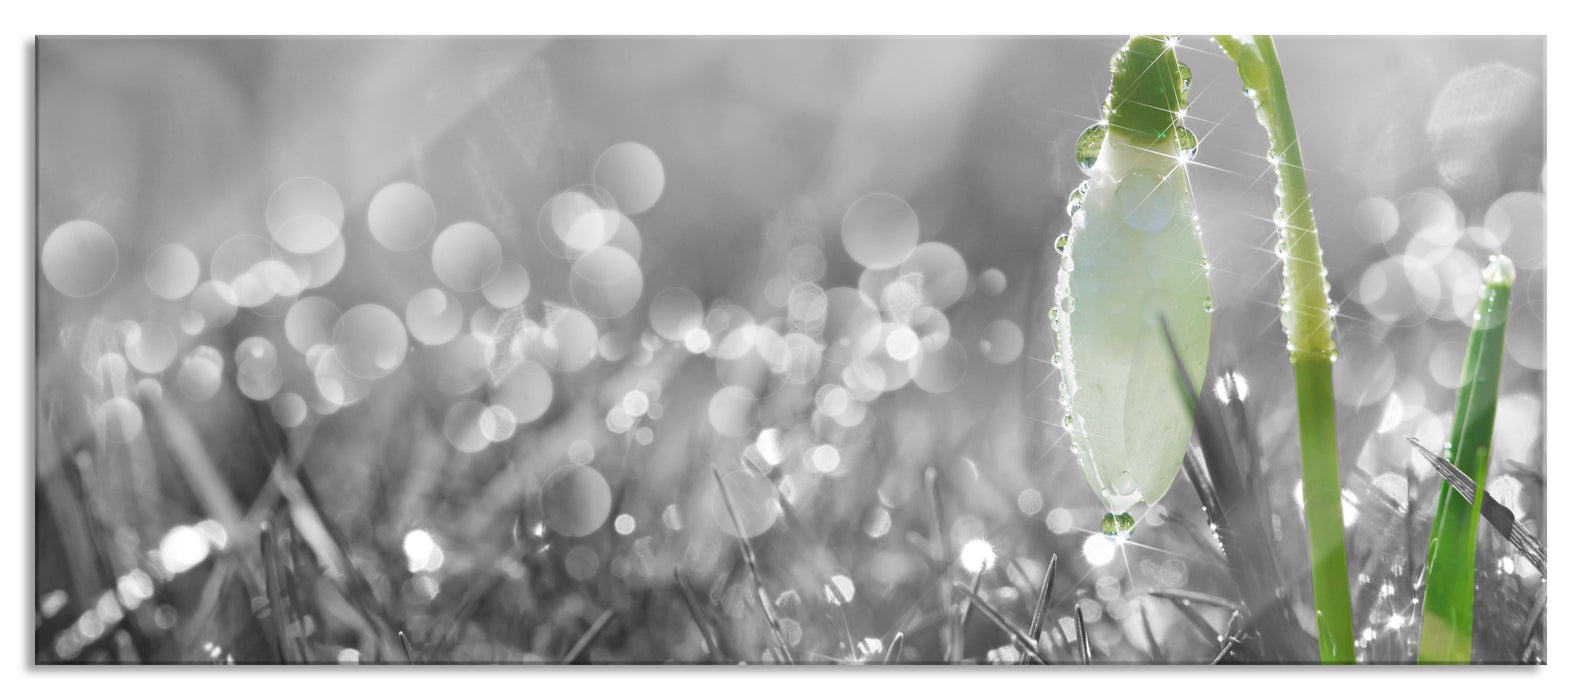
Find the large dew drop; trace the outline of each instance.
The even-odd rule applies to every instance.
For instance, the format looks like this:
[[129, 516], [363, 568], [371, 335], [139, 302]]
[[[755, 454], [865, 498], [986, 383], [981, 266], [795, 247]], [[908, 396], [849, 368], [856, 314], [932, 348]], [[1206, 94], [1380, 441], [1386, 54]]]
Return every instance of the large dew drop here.
[[1161, 231], [1176, 214], [1176, 191], [1156, 173], [1138, 170], [1127, 174], [1121, 181], [1116, 190], [1117, 203], [1127, 225], [1139, 231], [1151, 233]]
[[40, 250], [41, 265], [45, 277], [54, 288], [65, 296], [79, 298], [93, 296], [106, 288], [114, 277], [118, 264], [118, 251], [115, 241], [108, 231], [98, 224], [87, 220], [75, 220], [60, 225], [49, 234]]
[[1134, 532], [1136, 523], [1133, 517], [1128, 513], [1106, 513], [1101, 523], [1101, 533], [1112, 542], [1122, 542], [1128, 540]]
[[1078, 136], [1075, 146], [1076, 158], [1080, 169], [1085, 173], [1089, 173], [1097, 161], [1107, 134], [1107, 125], [1101, 122], [1086, 129]]

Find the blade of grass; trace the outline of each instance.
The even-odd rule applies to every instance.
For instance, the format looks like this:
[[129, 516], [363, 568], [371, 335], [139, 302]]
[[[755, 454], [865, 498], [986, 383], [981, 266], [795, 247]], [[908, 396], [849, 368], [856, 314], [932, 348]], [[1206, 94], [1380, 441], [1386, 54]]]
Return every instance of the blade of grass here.
[[1139, 606], [1138, 611], [1141, 617], [1145, 637], [1148, 647], [1150, 663], [1158, 665], [1161, 665], [1166, 663], [1164, 654], [1157, 640], [1145, 607]]
[[769, 594], [760, 574], [755, 555], [727, 488], [719, 471], [713, 470], [713, 475], [729, 516], [733, 524], [742, 555], [758, 593], [759, 602], [783, 663], [794, 663], [795, 658], [785, 638], [772, 598]]
[[904, 633], [897, 631], [887, 649], [883, 664], [886, 665], [895, 665], [899, 663], [901, 659], [901, 655], [904, 648], [905, 637]]
[[[1161, 327], [1176, 363], [1181, 396], [1193, 412], [1197, 447], [1189, 446], [1182, 466], [1200, 499], [1220, 551], [1246, 608], [1252, 611], [1252, 651], [1256, 657], [1280, 661], [1294, 661], [1304, 656], [1295, 643], [1304, 637], [1285, 596], [1283, 580], [1278, 570], [1266, 490], [1252, 485], [1261, 483], [1258, 469], [1251, 463], [1245, 471], [1239, 464], [1226, 424], [1224, 409], [1205, 394], [1196, 394], [1167, 324], [1161, 316]], [[1245, 424], [1245, 413], [1238, 390], [1231, 405]], [[1231, 373], [1223, 373], [1220, 380], [1234, 386], [1236, 382]]]
[[1442, 484], [1426, 560], [1422, 623], [1418, 661], [1425, 664], [1465, 664], [1470, 662], [1478, 518], [1485, 501], [1484, 487], [1492, 441], [1501, 367], [1504, 357], [1504, 336], [1514, 265], [1502, 256], [1494, 256], [1483, 272], [1485, 284], [1469, 339], [1461, 377], [1461, 386], [1449, 438], [1449, 460], [1474, 483], [1472, 498], [1460, 498], [1449, 482]]
[[398, 630], [397, 635], [402, 646], [408, 664], [417, 664], [417, 658], [412, 645], [408, 636], [404, 630]]
[[[1029, 625], [1028, 636], [1036, 643], [1041, 635], [1051, 598], [1055, 577], [1056, 565], [1058, 558], [1058, 553], [1051, 556], [1041, 585], [1038, 598], [1033, 613], [1032, 620]], [[1022, 659], [1022, 663], [1029, 663], [1025, 654]]]
[[614, 609], [606, 609], [577, 641], [573, 646], [560, 660], [560, 665], [569, 665], [576, 662], [614, 617]]
[[701, 605], [694, 590], [679, 567], [674, 572], [675, 581], [683, 594], [683, 598], [690, 613], [702, 636], [706, 650], [712, 662], [717, 663], [725, 663], [725, 659], [721, 650], [716, 632], [713, 627], [706, 619]]
[[[1536, 536], [1516, 519], [1513, 512], [1489, 494], [1485, 492], [1480, 512], [1483, 518], [1538, 570], [1541, 576], [1547, 577], [1546, 548]], [[1467, 502], [1471, 502], [1477, 496], [1477, 486], [1468, 477], [1442, 456], [1434, 453], [1415, 438], [1408, 438], [1421, 455], [1430, 463], [1444, 480]]]
[[1037, 664], [1046, 664], [1046, 661], [1038, 651], [1036, 641], [1011, 624], [966, 584], [956, 580], [954, 587], [965, 599], [969, 606], [980, 610], [984, 616], [1004, 632], [1014, 645]]
[[1250, 37], [1215, 36], [1216, 41], [1235, 65], [1270, 140], [1269, 158], [1275, 173], [1278, 204], [1275, 219], [1281, 237], [1279, 254], [1284, 266], [1284, 291], [1280, 302], [1281, 322], [1286, 331], [1295, 378], [1304, 504], [1309, 541], [1316, 624], [1322, 661], [1327, 664], [1355, 663], [1355, 647], [1349, 586], [1333, 393], [1332, 365], [1336, 358], [1331, 307], [1313, 210], [1281, 66], [1272, 40], [1267, 34]]
[[1083, 665], [1091, 665], [1092, 661], [1091, 649], [1087, 635], [1086, 624], [1083, 617], [1080, 605], [1073, 606], [1075, 621], [1075, 644], [1079, 663]]

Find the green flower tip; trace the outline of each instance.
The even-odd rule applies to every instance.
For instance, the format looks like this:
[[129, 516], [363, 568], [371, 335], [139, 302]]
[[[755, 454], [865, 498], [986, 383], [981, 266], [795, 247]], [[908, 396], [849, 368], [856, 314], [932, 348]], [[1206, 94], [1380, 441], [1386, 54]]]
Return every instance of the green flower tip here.
[[[1182, 103], [1184, 77], [1175, 54], [1176, 38], [1160, 35], [1133, 36], [1111, 61], [1112, 86], [1104, 107], [1104, 117], [1109, 126], [1141, 140], [1141, 145], [1146, 147], [1171, 134], [1177, 122]], [[1159, 109], [1160, 104], [1176, 106], [1173, 110]]]

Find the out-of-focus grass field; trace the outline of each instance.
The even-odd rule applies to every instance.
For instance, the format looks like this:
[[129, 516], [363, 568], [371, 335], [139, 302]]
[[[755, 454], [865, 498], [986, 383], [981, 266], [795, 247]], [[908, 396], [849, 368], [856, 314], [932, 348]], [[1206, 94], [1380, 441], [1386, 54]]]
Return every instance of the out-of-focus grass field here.
[[[1098, 663], [1315, 662], [1291, 374], [1280, 329], [1266, 142], [1231, 66], [1205, 37], [1185, 38], [1198, 155], [1189, 171], [1212, 267], [1214, 343], [1208, 386], [1239, 424], [1237, 454], [1257, 467], [1295, 630], [1283, 657], [1259, 657], [1243, 638], [1237, 585], [1184, 476], [1119, 546], [1096, 533], [1103, 510], [1074, 463], [1061, 422], [1048, 316], [1068, 191], [1081, 181], [1072, 141], [1096, 119], [1117, 37], [1029, 39], [41, 39], [38, 44], [38, 243], [34, 621], [36, 663], [514, 663], [1017, 662], [1026, 656], [994, 618], [1025, 632], [1047, 581], [1049, 617], [1030, 642], [1051, 663]], [[1339, 313], [1336, 397], [1360, 662], [1409, 662], [1417, 640], [1417, 588], [1439, 479], [1406, 440], [1444, 444], [1484, 260], [1501, 251], [1518, 264], [1488, 490], [1542, 538], [1545, 525], [1545, 70], [1542, 38], [1282, 38], [1279, 43]], [[1480, 546], [1474, 661], [1504, 663], [1543, 660], [1543, 577], [1486, 526]], [[992, 612], [967, 605], [961, 583]]]

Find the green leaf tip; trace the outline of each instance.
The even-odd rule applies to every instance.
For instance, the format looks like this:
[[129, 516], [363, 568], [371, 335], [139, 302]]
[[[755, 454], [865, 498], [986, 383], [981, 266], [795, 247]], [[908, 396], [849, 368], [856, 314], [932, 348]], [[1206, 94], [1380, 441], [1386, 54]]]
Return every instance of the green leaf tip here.
[[1111, 60], [1112, 85], [1103, 110], [1105, 121], [1109, 126], [1138, 140], [1138, 145], [1146, 147], [1170, 135], [1178, 124], [1183, 106], [1184, 76], [1175, 53], [1177, 41], [1174, 37], [1159, 35], [1139, 35], [1131, 38]]

